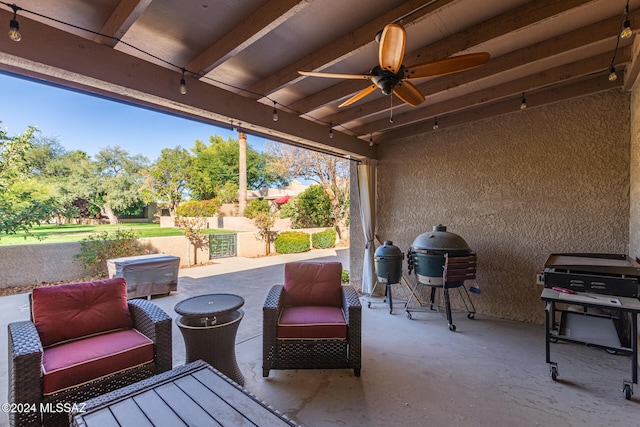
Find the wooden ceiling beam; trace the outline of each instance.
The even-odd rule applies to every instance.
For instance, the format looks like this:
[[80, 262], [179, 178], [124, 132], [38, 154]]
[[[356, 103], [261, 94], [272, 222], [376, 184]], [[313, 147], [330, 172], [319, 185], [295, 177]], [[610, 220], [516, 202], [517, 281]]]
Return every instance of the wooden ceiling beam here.
[[[621, 78], [615, 83], [611, 83], [607, 78], [608, 72], [603, 72], [580, 81], [561, 86], [555, 86], [527, 94], [527, 110], [543, 105], [547, 105], [571, 99], [622, 87]], [[505, 99], [486, 105], [476, 107], [449, 115], [438, 117], [438, 132], [444, 129], [453, 127], [506, 114], [519, 112], [517, 105], [518, 99]], [[437, 132], [433, 128], [433, 121], [417, 123], [373, 137], [376, 145], [400, 140], [409, 137], [413, 137], [426, 134], [430, 132]]]
[[246, 18], [238, 25], [188, 63], [185, 68], [199, 75], [205, 75], [222, 63], [249, 46], [273, 30], [309, 5], [309, 0], [270, 0]]
[[[403, 26], [408, 27], [423, 19], [435, 10], [439, 9], [456, 0], [440, 0], [424, 7], [425, 0], [412, 0], [405, 2], [400, 6], [387, 12], [374, 20], [343, 36], [331, 43], [273, 73], [264, 79], [253, 84], [248, 90], [254, 93], [268, 95], [301, 79], [298, 70], [313, 71], [321, 71], [366, 47], [375, 43], [374, 37], [378, 31], [382, 30], [386, 24], [410, 13], [403, 21]], [[370, 70], [358, 70], [364, 72]]]
[[[434, 42], [406, 55], [404, 63], [408, 66], [448, 57], [460, 52], [468, 50], [483, 43], [534, 24], [570, 10], [594, 0], [540, 0], [533, 2], [529, 2], [522, 6], [511, 10], [501, 15], [483, 22], [451, 36]], [[331, 103], [331, 99], [342, 99], [358, 90], [353, 81], [344, 81], [324, 90], [290, 105], [292, 109], [305, 113], [315, 110]]]
[[[536, 89], [547, 87], [572, 78], [576, 78], [608, 69], [611, 58], [611, 53], [604, 53], [598, 55], [537, 73], [496, 86], [481, 90], [442, 102], [412, 109], [408, 112], [394, 116], [393, 124], [386, 119], [377, 120], [358, 127], [351, 128], [352, 131], [358, 134], [369, 134], [378, 132], [387, 131], [413, 123], [428, 120], [434, 117], [440, 117], [479, 105], [485, 104], [492, 101], [496, 101]], [[631, 62], [632, 48], [628, 46], [621, 49], [616, 57], [616, 66]]]
[[118, 40], [120, 40], [150, 4], [152, 0], [121, 0], [117, 5], [107, 20], [102, 27], [99, 32], [107, 37], [100, 35], [94, 36], [94, 41], [104, 44], [113, 48], [118, 44]]

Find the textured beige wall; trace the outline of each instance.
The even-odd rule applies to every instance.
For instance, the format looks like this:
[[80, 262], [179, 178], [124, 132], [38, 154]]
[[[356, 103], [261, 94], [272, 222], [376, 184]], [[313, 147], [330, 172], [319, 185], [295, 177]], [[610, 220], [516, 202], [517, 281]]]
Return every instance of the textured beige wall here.
[[[478, 283], [482, 293], [474, 299], [479, 313], [521, 321], [542, 322], [545, 315], [540, 297], [541, 287], [535, 283], [535, 274], [540, 272], [548, 255], [554, 252], [596, 252], [627, 253], [629, 241], [630, 95], [617, 90], [539, 108], [533, 108], [451, 129], [445, 129], [379, 146], [378, 219], [377, 233], [383, 239], [390, 239], [406, 253], [415, 238], [441, 222], [451, 231], [462, 236], [479, 256]], [[362, 256], [358, 248], [353, 248], [352, 262]]]
[[630, 204], [629, 227], [629, 255], [634, 258], [640, 257], [640, 85], [637, 81], [631, 93], [631, 102], [630, 147]]

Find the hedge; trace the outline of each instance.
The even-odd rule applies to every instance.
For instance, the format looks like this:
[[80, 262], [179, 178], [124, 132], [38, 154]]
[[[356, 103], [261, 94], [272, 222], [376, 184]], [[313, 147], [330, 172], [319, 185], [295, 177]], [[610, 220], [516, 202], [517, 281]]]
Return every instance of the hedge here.
[[333, 229], [327, 229], [321, 232], [313, 233], [311, 236], [312, 247], [316, 249], [321, 249], [330, 248], [335, 246], [336, 236], [336, 231]]
[[283, 254], [292, 253], [298, 253], [305, 252], [310, 250], [310, 237], [308, 233], [297, 231], [285, 231], [278, 234], [274, 242], [274, 246], [277, 253]]

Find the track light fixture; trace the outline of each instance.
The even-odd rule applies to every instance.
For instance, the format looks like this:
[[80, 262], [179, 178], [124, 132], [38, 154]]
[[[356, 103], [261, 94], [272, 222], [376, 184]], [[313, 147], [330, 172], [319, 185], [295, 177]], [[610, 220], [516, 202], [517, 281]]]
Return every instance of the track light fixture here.
[[186, 95], [187, 94], [187, 90], [185, 78], [184, 79], [185, 71], [187, 71], [183, 68], [180, 70], [182, 71], [182, 75], [181, 76], [179, 90], [182, 95]]
[[523, 91], [521, 102], [520, 109], [523, 110], [527, 108], [526, 100], [524, 92]]
[[17, 42], [21, 40], [21, 34], [19, 30], [19, 24], [16, 18], [17, 16], [17, 12], [20, 8], [14, 4], [14, 5], [9, 6], [13, 9], [14, 13], [13, 19], [10, 20], [9, 29], [10, 27], [8, 34], [10, 39]]
[[434, 120], [433, 130], [435, 130], [439, 129], [438, 121], [437, 119], [437, 115]]
[[622, 26], [622, 30], [620, 34], [620, 38], [625, 39], [627, 39], [631, 37], [633, 32], [632, 31], [630, 22], [628, 18], [629, 10], [629, 1], [627, 0], [624, 16], [625, 18], [624, 22]]
[[276, 122], [278, 121], [279, 117], [278, 118], [278, 113], [276, 107], [276, 101], [273, 101], [273, 121]]

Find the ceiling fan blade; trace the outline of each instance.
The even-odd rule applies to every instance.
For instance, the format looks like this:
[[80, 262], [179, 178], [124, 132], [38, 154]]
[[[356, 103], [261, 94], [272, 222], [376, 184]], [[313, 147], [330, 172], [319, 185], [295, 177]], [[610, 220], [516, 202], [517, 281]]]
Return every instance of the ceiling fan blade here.
[[411, 83], [407, 81], [403, 81], [395, 87], [393, 92], [396, 96], [404, 102], [412, 106], [416, 106], [421, 104], [425, 99], [424, 95]]
[[379, 58], [379, 64], [382, 69], [397, 73], [401, 66], [403, 61], [406, 41], [406, 33], [403, 27], [397, 24], [389, 24], [385, 26], [380, 39]]
[[299, 71], [299, 74], [306, 76], [317, 77], [330, 78], [353, 79], [369, 79], [374, 76], [363, 74], [351, 74], [333, 73], [315, 72], [303, 71]]
[[478, 53], [468, 54], [451, 57], [406, 68], [404, 73], [405, 79], [416, 79], [449, 74], [458, 72], [478, 67], [485, 64], [490, 59], [490, 54], [486, 52], [480, 52]]
[[369, 94], [375, 91], [377, 87], [375, 84], [373, 84], [362, 90], [355, 95], [339, 105], [339, 108], [350, 105], [351, 104], [363, 98]]

